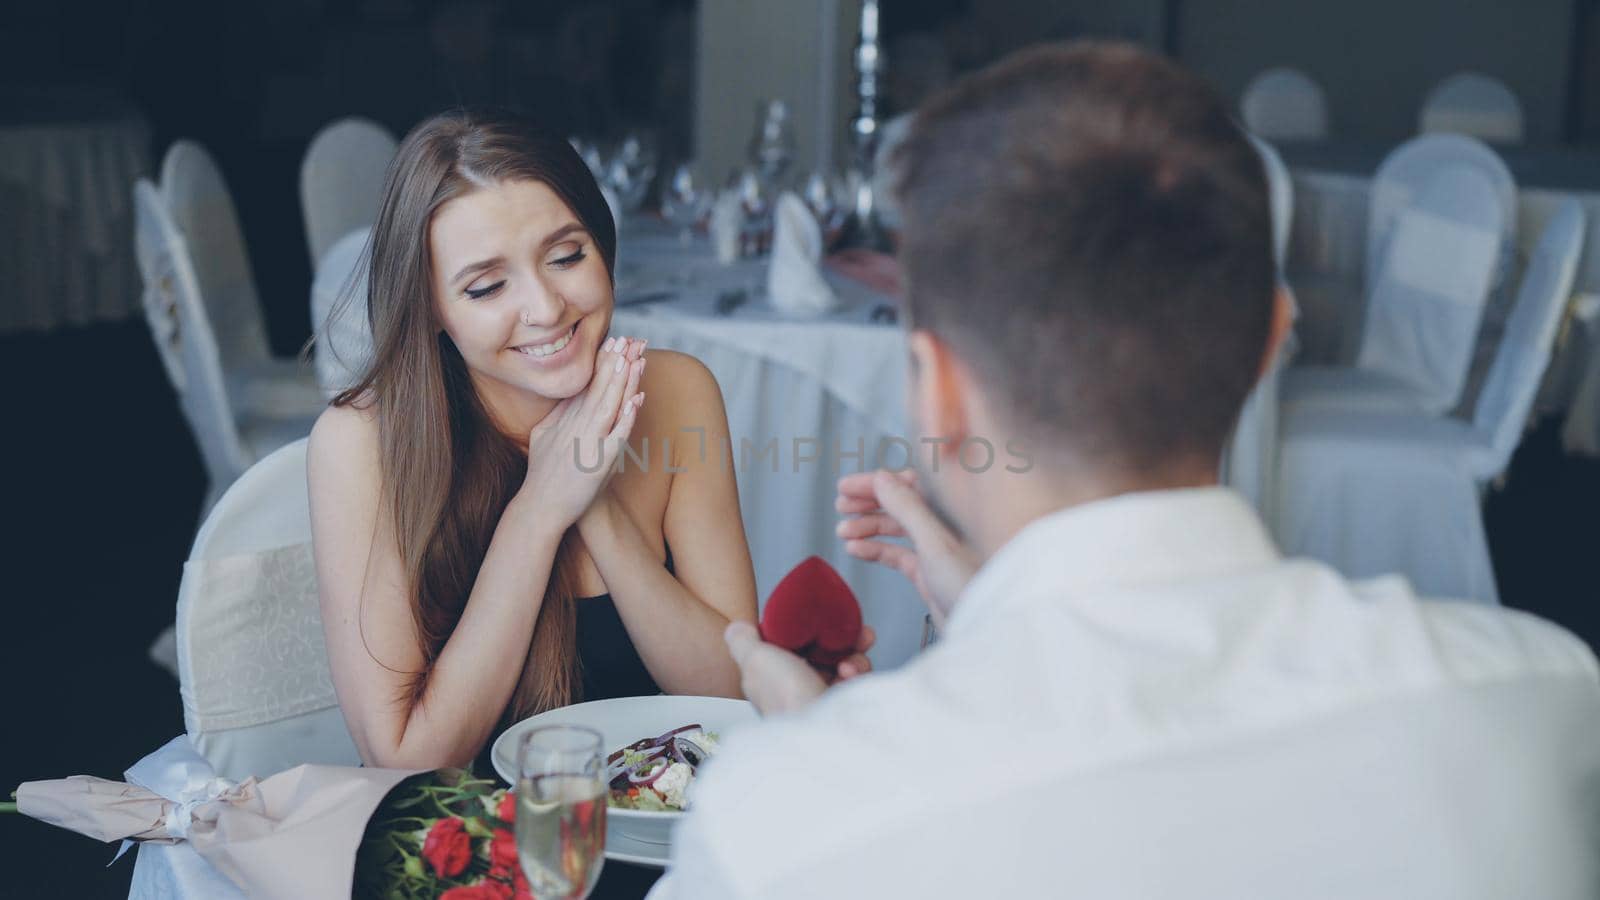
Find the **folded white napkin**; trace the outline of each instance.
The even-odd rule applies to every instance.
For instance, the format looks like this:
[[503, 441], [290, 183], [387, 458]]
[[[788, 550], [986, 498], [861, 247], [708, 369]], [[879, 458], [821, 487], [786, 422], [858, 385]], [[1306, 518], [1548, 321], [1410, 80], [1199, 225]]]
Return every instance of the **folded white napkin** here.
[[774, 210], [774, 231], [767, 286], [772, 306], [784, 312], [799, 315], [821, 315], [838, 308], [841, 302], [823, 276], [820, 266], [823, 250], [823, 237], [820, 225], [802, 199], [793, 192], [786, 191], [779, 197]]
[[740, 241], [743, 224], [743, 215], [739, 196], [735, 190], [723, 190], [717, 195], [709, 217], [708, 227], [717, 259], [724, 265], [732, 264], [740, 258]]

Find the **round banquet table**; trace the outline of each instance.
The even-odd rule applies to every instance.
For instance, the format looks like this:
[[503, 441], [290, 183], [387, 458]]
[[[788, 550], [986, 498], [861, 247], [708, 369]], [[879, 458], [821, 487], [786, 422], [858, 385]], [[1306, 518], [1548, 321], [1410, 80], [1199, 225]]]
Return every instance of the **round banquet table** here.
[[149, 173], [149, 129], [142, 117], [114, 95], [91, 88], [72, 89], [6, 89], [0, 97], [0, 239], [0, 333], [51, 329], [119, 320], [139, 313], [141, 285], [134, 256], [131, 193], [134, 180]]

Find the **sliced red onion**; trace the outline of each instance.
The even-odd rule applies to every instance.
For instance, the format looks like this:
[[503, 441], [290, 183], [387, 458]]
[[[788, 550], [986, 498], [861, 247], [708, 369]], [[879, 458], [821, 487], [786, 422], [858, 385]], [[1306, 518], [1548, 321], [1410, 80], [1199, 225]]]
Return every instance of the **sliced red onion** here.
[[626, 754], [615, 759], [607, 765], [607, 778], [613, 778], [630, 773], [651, 760], [660, 756], [666, 752], [665, 748], [657, 747], [650, 747], [642, 749], [629, 751], [642, 757], [631, 764], [626, 762]]
[[641, 764], [639, 768], [628, 773], [627, 778], [631, 785], [643, 787], [653, 784], [670, 766], [670, 761], [663, 757], [658, 757]]
[[624, 748], [618, 750], [609, 755], [607, 759], [607, 763], [614, 763], [621, 759], [628, 753], [632, 752], [636, 753], [645, 751], [657, 746], [657, 739], [646, 738], [637, 741]]
[[655, 746], [667, 746], [675, 736], [687, 731], [699, 729], [703, 730], [700, 724], [696, 723], [676, 728], [667, 732], [654, 739], [651, 743]]
[[671, 742], [671, 755], [677, 761], [688, 765], [692, 768], [697, 768], [709, 755], [703, 747], [691, 739], [680, 737], [674, 737]]

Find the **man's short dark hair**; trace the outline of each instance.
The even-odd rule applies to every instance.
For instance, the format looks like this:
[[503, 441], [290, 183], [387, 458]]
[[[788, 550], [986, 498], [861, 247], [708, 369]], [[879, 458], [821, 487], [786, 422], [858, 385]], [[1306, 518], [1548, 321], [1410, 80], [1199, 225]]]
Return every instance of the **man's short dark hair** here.
[[954, 84], [923, 107], [895, 160], [905, 229], [900, 250], [908, 281], [906, 309], [911, 325], [947, 341], [1006, 413], [1008, 428], [1064, 447], [1086, 461], [1141, 473], [1218, 457], [1256, 376], [1268, 335], [1274, 279], [1264, 166], [1221, 99], [1201, 78], [1156, 55], [1125, 44], [1084, 43], [1028, 49]]

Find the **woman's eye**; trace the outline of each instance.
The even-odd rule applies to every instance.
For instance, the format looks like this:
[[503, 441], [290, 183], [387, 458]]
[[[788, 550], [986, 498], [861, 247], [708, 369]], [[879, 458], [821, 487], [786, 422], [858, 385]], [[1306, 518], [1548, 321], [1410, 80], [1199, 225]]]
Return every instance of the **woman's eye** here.
[[586, 255], [582, 248], [571, 254], [551, 261], [550, 264], [559, 268], [569, 268], [584, 259]]
[[482, 299], [499, 291], [499, 289], [506, 283], [502, 280], [486, 287], [476, 289], [468, 288], [465, 292], [468, 297], [474, 300]]

